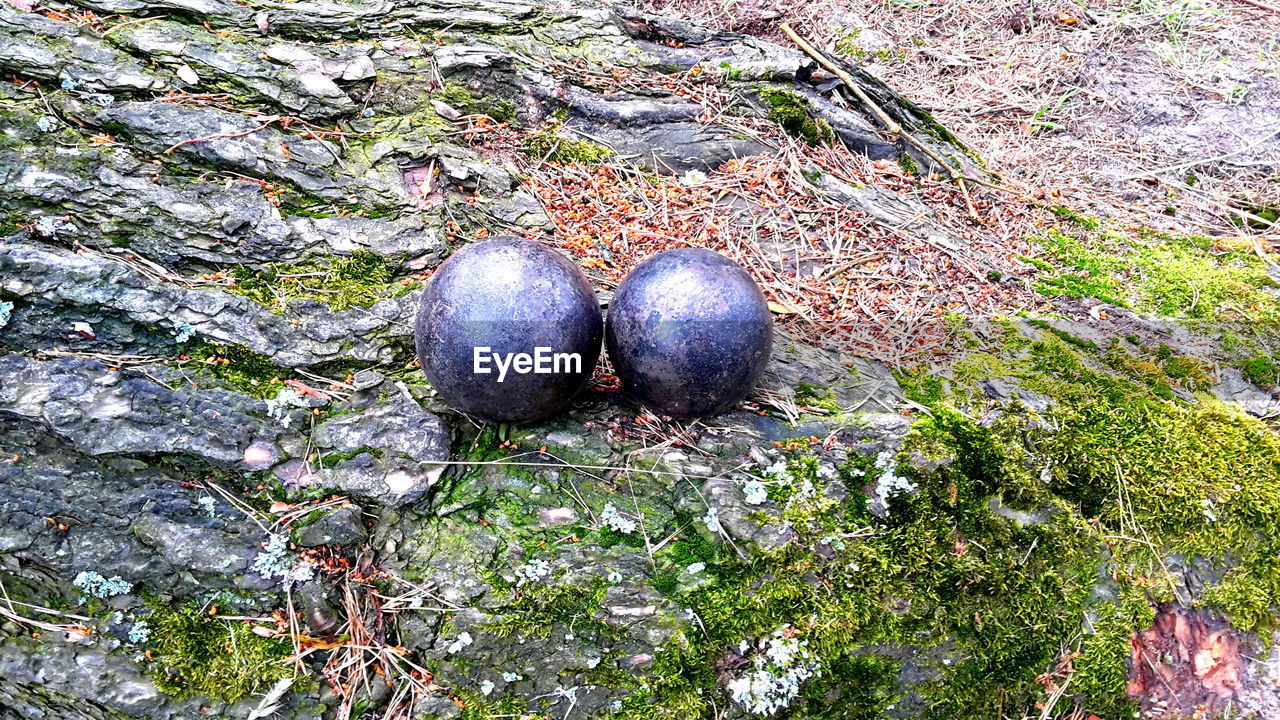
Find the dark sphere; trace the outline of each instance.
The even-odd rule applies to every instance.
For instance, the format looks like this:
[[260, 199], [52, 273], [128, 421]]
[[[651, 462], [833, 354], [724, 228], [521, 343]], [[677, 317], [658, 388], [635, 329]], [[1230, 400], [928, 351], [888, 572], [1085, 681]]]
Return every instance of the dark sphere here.
[[686, 418], [718, 414], [733, 408], [753, 389], [766, 367], [772, 346], [772, 318], [763, 294], [745, 270], [724, 256], [704, 249], [681, 249], [661, 253], [636, 266], [618, 287], [607, 314], [606, 341], [609, 357], [620, 380], [631, 395], [651, 409], [673, 417]]
[[437, 269], [424, 290], [416, 325], [416, 352], [428, 380], [452, 408], [491, 421], [519, 423], [542, 418], [565, 406], [591, 375], [601, 350], [602, 317], [590, 283], [578, 266], [557, 252], [536, 242], [509, 237], [469, 245], [459, 250]]

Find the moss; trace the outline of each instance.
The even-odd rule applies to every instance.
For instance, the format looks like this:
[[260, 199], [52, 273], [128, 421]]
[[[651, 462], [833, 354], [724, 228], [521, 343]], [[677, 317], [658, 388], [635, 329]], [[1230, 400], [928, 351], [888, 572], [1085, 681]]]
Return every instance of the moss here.
[[435, 94], [433, 98], [442, 101], [465, 115], [486, 115], [497, 122], [506, 123], [514, 122], [516, 118], [515, 106], [512, 102], [497, 97], [479, 94], [458, 83], [447, 81], [441, 91]]
[[[1250, 629], [1264, 620], [1261, 613], [1244, 603], [1239, 583], [1229, 578], [1253, 578], [1251, 601], [1260, 608], [1280, 604], [1268, 577], [1280, 566], [1280, 558], [1264, 539], [1280, 535], [1280, 490], [1272, 479], [1280, 474], [1280, 440], [1260, 421], [1206, 397], [1192, 404], [1161, 397], [1159, 378], [1114, 374], [1094, 366], [1058, 339], [1031, 341], [1010, 336], [1003, 356], [972, 357], [957, 370], [972, 381], [993, 372], [1014, 377], [1026, 388], [1049, 395], [1057, 403], [1050, 418], [1057, 430], [1038, 434], [1034, 443], [1047, 468], [1050, 490], [1120, 537], [1139, 531], [1162, 551], [1198, 555], [1239, 567], [1228, 575], [1223, 588], [1208, 595], [1239, 625]], [[1167, 572], [1146, 543], [1124, 543], [1113, 549], [1144, 569], [1131, 571], [1157, 580], [1167, 594]], [[1016, 361], [1005, 359], [1021, 352], [1026, 358]]]
[[320, 455], [318, 463], [322, 468], [332, 468], [362, 454], [368, 453], [376, 457], [380, 457], [382, 450], [366, 446], [343, 452], [326, 452]]
[[[547, 637], [555, 626], [572, 627], [574, 634], [606, 646], [615, 638], [617, 630], [604, 622], [604, 598], [608, 585], [598, 576], [584, 585], [580, 581], [574, 582], [533, 583], [517, 588], [510, 588], [514, 593], [514, 600], [494, 610], [499, 620], [484, 626], [485, 630], [501, 637], [516, 635], [523, 637]], [[495, 576], [490, 581], [500, 589], [509, 589], [506, 582]]]
[[1275, 387], [1277, 383], [1277, 377], [1280, 377], [1280, 367], [1272, 356], [1257, 356], [1244, 361], [1241, 366], [1242, 375], [1251, 382], [1264, 387]]
[[806, 716], [815, 720], [878, 720], [889, 716], [893, 707], [905, 693], [899, 686], [897, 678], [900, 664], [892, 659], [872, 654], [846, 654], [829, 661], [822, 677], [806, 686], [803, 697], [808, 702]]
[[1280, 540], [1273, 534], [1247, 552], [1240, 563], [1226, 574], [1222, 582], [1208, 591], [1206, 600], [1213, 606], [1218, 608], [1231, 618], [1235, 626], [1264, 633], [1275, 629], [1280, 623], [1280, 556]]
[[835, 49], [839, 52], [857, 60], [863, 59], [867, 56], [868, 52], [856, 43], [861, 34], [863, 28], [857, 27], [850, 28], [842, 28], [836, 31], [835, 44]]
[[[704, 560], [711, 583], [680, 595], [672, 582], [654, 582], [683, 607], [691, 607], [699, 621], [697, 629], [663, 649], [634, 706], [626, 705], [628, 717], [706, 716], [708, 695], [721, 692], [714, 664], [739, 643], [789, 625], [819, 655], [828, 677], [804, 688], [804, 715], [819, 717], [879, 717], [899, 696], [895, 664], [859, 647], [953, 640], [966, 659], [946, 671], [946, 679], [930, 690], [939, 717], [991, 717], [990, 700], [1004, 690], [1029, 703], [1039, 688], [1034, 679], [1056, 660], [1064, 642], [1077, 633], [1100, 557], [1087, 550], [1099, 541], [1089, 526], [1065, 513], [1051, 525], [1022, 527], [991, 512], [986, 500], [994, 492], [1027, 503], [1050, 501], [1018, 439], [1026, 424], [1014, 417], [995, 428], [984, 428], [960, 414], [940, 408], [911, 432], [904, 455], [944, 455], [952, 460], [925, 472], [902, 467], [919, 487], [918, 497], [897, 496], [888, 517], [874, 522], [875, 533], [857, 532], [868, 525], [866, 498], [856, 493], [846, 504], [801, 493], [800, 486], [813, 486], [821, 459], [805, 446], [788, 453], [783, 483], [791, 489], [774, 497], [789, 506], [783, 512], [799, 535], [795, 543], [741, 560], [730, 554], [708, 554]], [[852, 452], [842, 473], [863, 483], [875, 459]], [[841, 693], [849, 702], [830, 702], [831, 693]], [[818, 542], [830, 549], [815, 553]]]
[[915, 175], [919, 174], [921, 169], [918, 163], [907, 153], [904, 152], [898, 155], [897, 160], [898, 165], [904, 172]]
[[227, 291], [244, 296], [277, 312], [283, 312], [290, 301], [309, 300], [326, 303], [331, 309], [338, 310], [371, 306], [399, 289], [393, 286], [394, 275], [392, 262], [369, 251], [357, 250], [348, 255], [294, 264], [271, 264], [259, 270], [238, 266], [231, 270], [234, 282]]
[[238, 701], [269, 686], [276, 681], [293, 673], [286, 660], [293, 650], [286, 641], [260, 637], [243, 621], [222, 620], [198, 603], [193, 602], [176, 609], [152, 601], [150, 616], [146, 618], [151, 630], [153, 671], [157, 687], [166, 693], [182, 698], [207, 697], [230, 703]]
[[1079, 232], [1068, 232], [1060, 228], [1049, 228], [1039, 240], [1046, 251], [1043, 258], [1033, 262], [1041, 272], [1034, 285], [1040, 293], [1054, 297], [1089, 297], [1191, 323], [1253, 323], [1280, 330], [1280, 307], [1272, 291], [1278, 286], [1262, 261], [1245, 248], [1223, 240], [1145, 232], [1132, 237], [1108, 230], [1098, 230], [1098, 220], [1080, 221], [1071, 216]]
[[590, 165], [606, 162], [614, 153], [607, 148], [589, 141], [564, 138], [558, 134], [556, 125], [532, 134], [525, 138], [521, 149], [524, 154], [535, 159], [564, 164], [579, 164]]
[[497, 698], [485, 696], [478, 691], [468, 688], [460, 688], [454, 692], [454, 700], [461, 709], [457, 716], [458, 720], [489, 720], [493, 718], [520, 718], [526, 716], [527, 707], [525, 701], [518, 696], [508, 695]]
[[25, 225], [26, 221], [22, 213], [16, 210], [7, 210], [0, 218], [0, 234], [10, 234], [19, 230]]
[[[1071, 692], [1083, 708], [1104, 717], [1125, 716], [1129, 637], [1152, 621], [1152, 602], [1170, 599], [1175, 591], [1162, 560], [1170, 551], [1203, 557], [1233, 568], [1202, 600], [1248, 631], [1272, 628], [1280, 602], [1280, 540], [1280, 487], [1280, 440], [1256, 419], [1208, 399], [1193, 404], [1165, 398], [1159, 388], [1175, 381], [1202, 388], [1206, 376], [1202, 362], [1159, 349], [1090, 346], [1049, 332], [1039, 339], [1023, 337], [1012, 324], [983, 335], [989, 345], [955, 364], [949, 383], [935, 382], [936, 369], [904, 373], [904, 388], [933, 413], [912, 428], [902, 458], [937, 459], [941, 466], [931, 470], [897, 469], [919, 485], [916, 496], [895, 495], [875, 537], [851, 542], [832, 560], [788, 548], [784, 565], [766, 556], [739, 570], [714, 569], [720, 577], [741, 578], [707, 591], [706, 601], [688, 598], [708, 628], [720, 627], [724, 635], [757, 632], [770, 623], [820, 617], [821, 634], [808, 636], [829, 664], [837, 662], [837, 648], [948, 638], [961, 660], [943, 668], [943, 679], [925, 688], [932, 717], [977, 718], [1029, 707], [1044, 695], [1035, 678], [1060, 662], [1064, 648], [1078, 650]], [[1007, 406], [984, 428], [948, 405], [987, 406], [981, 382], [999, 376], [1054, 401], [1037, 421], [1016, 406]], [[866, 527], [868, 517], [856, 515], [861, 499], [827, 510], [838, 528]], [[876, 471], [867, 456], [851, 453], [841, 474], [852, 487]], [[987, 506], [993, 495], [1006, 507], [1039, 516], [1032, 524], [1013, 523]], [[833, 528], [829, 522], [796, 522], [802, 545]], [[1094, 589], [1099, 577], [1115, 577], [1120, 595], [1114, 602]], [[838, 598], [824, 599], [821, 586], [841, 589]], [[798, 566], [811, 573], [808, 582], [795, 577]]]
[[1072, 209], [1065, 206], [1055, 206], [1051, 208], [1051, 212], [1060, 219], [1071, 223], [1087, 230], [1095, 230], [1099, 228], [1101, 224], [1098, 219], [1079, 213]]
[[923, 405], [929, 406], [941, 401], [946, 393], [946, 387], [944, 379], [933, 374], [927, 373], [898, 373], [897, 378], [906, 398]]
[[1075, 695], [1083, 700], [1084, 709], [1102, 717], [1128, 717], [1134, 713], [1134, 702], [1128, 697], [1129, 663], [1132, 653], [1131, 640], [1135, 633], [1150, 626], [1155, 618], [1154, 609], [1142, 593], [1131, 585], [1126, 585], [1119, 603], [1098, 605], [1095, 609], [1096, 616], [1088, 623], [1091, 629], [1081, 644], [1079, 658], [1074, 661], [1075, 672], [1070, 689]]
[[835, 394], [830, 388], [802, 383], [795, 387], [795, 401], [797, 405], [825, 410], [832, 413], [839, 413], [841, 409], [836, 400]]
[[249, 395], [266, 398], [276, 396], [284, 386], [279, 376], [287, 372], [277, 365], [271, 357], [256, 352], [245, 346], [237, 344], [213, 344], [199, 339], [186, 351], [189, 357], [199, 362], [199, 368]]
[[1186, 389], [1194, 391], [1206, 391], [1213, 385], [1208, 366], [1204, 361], [1192, 357], [1176, 356], [1165, 359], [1162, 366], [1163, 371], [1168, 377], [1180, 382]]
[[1126, 264], [1110, 253], [1099, 251], [1083, 243], [1078, 236], [1050, 229], [1040, 239], [1053, 263], [1043, 263], [1036, 266], [1043, 271], [1034, 284], [1036, 290], [1049, 297], [1094, 298], [1119, 306], [1127, 306], [1122, 283], [1114, 274], [1126, 268]]
[[1033, 326], [1046, 331], [1058, 337], [1069, 344], [1085, 349], [1095, 351], [1099, 349], [1098, 345], [1090, 340], [1086, 340], [1054, 327], [1047, 321], [1040, 319], [1031, 319], [1027, 322]]
[[758, 95], [765, 104], [768, 119], [776, 123], [788, 134], [802, 139], [811, 144], [815, 144], [832, 139], [834, 134], [829, 124], [820, 118], [816, 119], [811, 117], [806, 103], [800, 96], [788, 91], [772, 88], [761, 88]]

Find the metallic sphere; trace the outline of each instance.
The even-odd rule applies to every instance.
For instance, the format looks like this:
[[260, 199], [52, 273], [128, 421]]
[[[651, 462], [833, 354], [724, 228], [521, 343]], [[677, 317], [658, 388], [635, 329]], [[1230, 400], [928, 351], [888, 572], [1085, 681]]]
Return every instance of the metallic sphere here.
[[763, 294], [745, 270], [724, 256], [704, 249], [681, 249], [660, 253], [637, 266], [619, 286], [607, 314], [606, 341], [609, 357], [624, 387], [640, 402], [658, 412], [675, 417], [688, 418], [718, 414], [733, 408], [751, 391], [760, 378], [769, 359], [772, 342], [772, 318]]
[[575, 263], [540, 243], [506, 236], [467, 246], [454, 253], [432, 276], [422, 295], [415, 333], [418, 358], [429, 381], [452, 408], [491, 421], [519, 423], [540, 419], [565, 406], [591, 375], [601, 350], [602, 320], [598, 304], [589, 281]]

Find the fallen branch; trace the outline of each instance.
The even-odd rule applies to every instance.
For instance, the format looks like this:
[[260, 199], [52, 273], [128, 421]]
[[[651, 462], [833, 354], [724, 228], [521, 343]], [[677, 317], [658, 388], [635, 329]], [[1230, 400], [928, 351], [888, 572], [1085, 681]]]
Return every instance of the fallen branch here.
[[836, 75], [850, 92], [876, 116], [890, 134], [899, 136], [926, 155], [939, 167], [943, 169], [951, 180], [956, 183], [964, 198], [970, 216], [975, 220], [979, 219], [966, 185], [966, 181], [978, 182], [983, 185], [992, 186], [991, 183], [983, 182], [967, 177], [953, 168], [935, 152], [907, 131], [875, 102], [855, 81], [852, 76], [830, 60], [820, 51], [801, 37], [788, 24], [784, 23], [778, 27], [785, 34], [803, 51], [809, 55], [823, 67]]
[[1244, 2], [1257, 8], [1280, 14], [1280, 7], [1275, 6], [1264, 3], [1257, 0], [1241, 0]]
[[179, 142], [165, 150], [163, 154], [170, 154], [179, 147], [186, 145], [218, 139], [225, 139], [242, 137], [252, 134], [268, 127], [272, 124], [281, 119], [280, 116], [268, 116], [263, 124], [255, 128], [240, 133], [218, 134], [186, 140]]

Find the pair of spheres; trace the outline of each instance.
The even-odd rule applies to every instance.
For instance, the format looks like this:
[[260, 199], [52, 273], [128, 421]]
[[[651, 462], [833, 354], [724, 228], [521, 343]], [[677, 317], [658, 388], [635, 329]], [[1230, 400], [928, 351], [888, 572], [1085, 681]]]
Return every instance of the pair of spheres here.
[[564, 407], [589, 379], [600, 355], [602, 335], [618, 379], [636, 400], [660, 413], [684, 419], [718, 414], [735, 407], [757, 383], [770, 357], [773, 323], [763, 294], [745, 270], [724, 256], [700, 248], [662, 252], [638, 265], [616, 289], [605, 324], [590, 283], [577, 264], [540, 243], [509, 236], [469, 245], [455, 252], [433, 275], [423, 292], [415, 332], [417, 356], [430, 383], [451, 407], [470, 415], [497, 422], [520, 423], [543, 418]]

